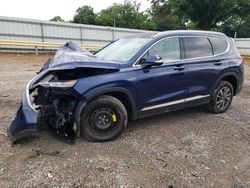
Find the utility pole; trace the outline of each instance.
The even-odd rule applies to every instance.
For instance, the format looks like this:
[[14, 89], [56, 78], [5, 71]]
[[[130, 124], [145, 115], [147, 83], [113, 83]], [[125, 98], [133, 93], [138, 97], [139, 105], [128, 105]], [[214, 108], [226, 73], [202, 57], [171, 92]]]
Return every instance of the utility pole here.
[[237, 36], [237, 32], [235, 32], [234, 37], [235, 40]]
[[114, 17], [113, 26], [112, 39], [114, 42], [115, 38], [115, 29], [116, 25], [115, 18], [115, 13], [113, 8], [113, 19]]
[[115, 23], [115, 19], [114, 17], [113, 28], [113, 37], [112, 35], [113, 42], [115, 39], [115, 27], [116, 27]]

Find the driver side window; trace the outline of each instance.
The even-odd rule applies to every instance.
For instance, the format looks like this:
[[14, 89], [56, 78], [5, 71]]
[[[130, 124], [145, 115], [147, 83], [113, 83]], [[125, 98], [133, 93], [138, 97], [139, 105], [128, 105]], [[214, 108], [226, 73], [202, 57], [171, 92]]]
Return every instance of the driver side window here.
[[175, 38], [170, 38], [164, 39], [161, 41], [152, 46], [144, 56], [143, 58], [144, 60], [150, 55], [157, 55], [161, 56], [164, 62], [167, 62], [175, 60], [180, 60], [180, 45], [179, 38], [177, 37], [173, 37]]

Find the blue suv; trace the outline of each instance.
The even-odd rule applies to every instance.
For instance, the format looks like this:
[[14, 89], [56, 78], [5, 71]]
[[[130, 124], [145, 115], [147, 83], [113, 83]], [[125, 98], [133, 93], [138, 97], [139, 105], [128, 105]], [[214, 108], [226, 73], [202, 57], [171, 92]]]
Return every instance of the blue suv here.
[[203, 105], [212, 113], [223, 113], [228, 109], [234, 96], [241, 91], [243, 84], [243, 60], [237, 50], [233, 40], [222, 33], [205, 31], [168, 31], [155, 34], [149, 33], [139, 34], [122, 38], [111, 43], [93, 55], [88, 51], [80, 48], [75, 44], [70, 42], [59, 48], [53, 59], [44, 64], [38, 75], [29, 82], [23, 95], [21, 104], [8, 130], [9, 137], [13, 143], [18, 139], [30, 135], [38, 135], [40, 125], [45, 124], [52, 128], [60, 138], [72, 141], [72, 137], [85, 136], [88, 140], [97, 141], [107, 141], [115, 138], [122, 133], [126, 126], [128, 121], [185, 108]]

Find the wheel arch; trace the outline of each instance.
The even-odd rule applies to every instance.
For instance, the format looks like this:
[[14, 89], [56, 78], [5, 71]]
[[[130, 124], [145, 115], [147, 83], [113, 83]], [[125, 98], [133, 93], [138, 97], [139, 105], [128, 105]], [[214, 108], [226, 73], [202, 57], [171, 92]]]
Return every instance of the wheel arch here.
[[236, 95], [238, 88], [239, 83], [237, 74], [233, 72], [227, 72], [229, 73], [225, 73], [221, 76], [220, 77], [217, 81], [215, 85], [213, 90], [215, 90], [218, 85], [221, 81], [227, 81], [232, 84], [234, 91], [234, 95]]
[[116, 98], [122, 102], [126, 109], [128, 114], [128, 118], [133, 120], [137, 119], [137, 115], [136, 104], [133, 96], [130, 91], [126, 90], [128, 89], [117, 87], [113, 87], [115, 88], [109, 88], [101, 90], [96, 92], [91, 92], [93, 93], [89, 94], [85, 97], [87, 101], [88, 102], [89, 102], [100, 96], [105, 95], [107, 95], [112, 96]]

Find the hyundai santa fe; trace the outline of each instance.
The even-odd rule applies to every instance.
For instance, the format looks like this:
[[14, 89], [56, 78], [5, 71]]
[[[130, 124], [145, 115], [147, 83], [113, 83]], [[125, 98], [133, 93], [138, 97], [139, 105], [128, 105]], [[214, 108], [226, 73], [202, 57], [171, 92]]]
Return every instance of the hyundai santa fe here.
[[157, 33], [144, 33], [126, 37], [117, 40], [109, 44], [99, 51], [93, 54], [71, 42], [67, 43], [58, 49], [53, 59], [47, 61], [37, 75], [29, 82], [23, 95], [21, 104], [7, 131], [12, 143], [21, 138], [31, 135], [38, 135], [40, 126], [44, 123], [53, 129], [58, 136], [71, 140], [73, 134], [75, 138], [82, 136], [92, 141], [107, 141], [116, 138], [126, 127], [128, 121], [176, 110], [203, 105], [212, 113], [223, 113], [230, 107], [233, 97], [241, 91], [243, 84], [243, 60], [237, 50], [233, 40], [222, 33], [205, 31], [168, 31]]

